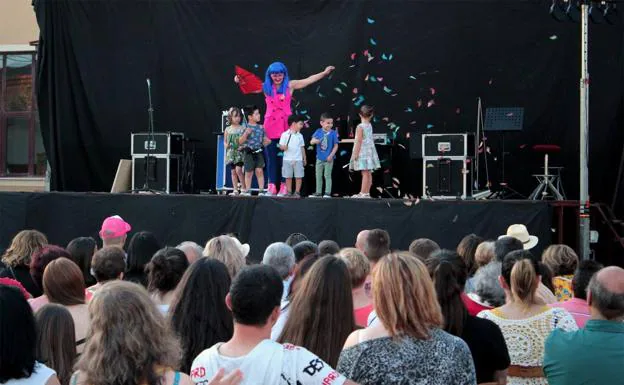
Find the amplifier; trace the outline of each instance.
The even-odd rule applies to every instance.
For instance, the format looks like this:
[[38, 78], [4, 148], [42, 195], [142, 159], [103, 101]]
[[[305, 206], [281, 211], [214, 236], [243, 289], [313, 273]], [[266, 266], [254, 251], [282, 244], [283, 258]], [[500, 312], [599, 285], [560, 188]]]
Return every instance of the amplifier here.
[[472, 163], [470, 159], [456, 157], [452, 158], [423, 159], [423, 196], [438, 199], [464, 199], [472, 197]]
[[147, 177], [149, 180], [149, 188], [156, 191], [161, 191], [167, 193], [177, 193], [181, 191], [180, 184], [180, 176], [181, 156], [158, 155], [147, 157], [133, 156], [132, 163], [132, 189], [135, 190], [143, 188]]
[[469, 157], [475, 156], [476, 149], [475, 145], [474, 134], [468, 133], [461, 134], [422, 134], [422, 155], [425, 157], [448, 157], [452, 156]]
[[179, 133], [168, 132], [166, 133], [156, 133], [152, 134], [148, 133], [131, 133], [131, 156], [145, 156], [149, 153], [151, 155], [183, 155], [184, 151], [184, 133]]

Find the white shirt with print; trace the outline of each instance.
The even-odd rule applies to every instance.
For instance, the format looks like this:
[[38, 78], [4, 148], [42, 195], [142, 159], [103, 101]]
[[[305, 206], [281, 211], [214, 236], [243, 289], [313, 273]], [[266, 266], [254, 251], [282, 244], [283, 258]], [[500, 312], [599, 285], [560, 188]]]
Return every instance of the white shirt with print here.
[[302, 134], [294, 132], [289, 129], [281, 134], [279, 145], [287, 145], [287, 150], [284, 151], [283, 158], [284, 161], [303, 161], [303, 156], [302, 151], [305, 144], [304, 139]]

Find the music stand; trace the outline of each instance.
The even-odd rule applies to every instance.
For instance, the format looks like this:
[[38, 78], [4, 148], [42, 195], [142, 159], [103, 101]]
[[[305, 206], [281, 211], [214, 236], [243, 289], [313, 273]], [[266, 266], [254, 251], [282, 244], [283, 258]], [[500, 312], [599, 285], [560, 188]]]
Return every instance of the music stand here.
[[[523, 130], [524, 112], [524, 108], [520, 107], [501, 107], [497, 108], [487, 108], [486, 113], [483, 130], [493, 132], [500, 132], [502, 141], [502, 152], [501, 165], [502, 169], [501, 176], [501, 181], [499, 182], [500, 190], [492, 194], [489, 198], [498, 198], [503, 199], [518, 196], [524, 199], [525, 197], [517, 191], [510, 187], [505, 178], [505, 160], [506, 156], [505, 145], [505, 134], [509, 132], [518, 132]], [[485, 141], [483, 150], [487, 152], [487, 145]]]

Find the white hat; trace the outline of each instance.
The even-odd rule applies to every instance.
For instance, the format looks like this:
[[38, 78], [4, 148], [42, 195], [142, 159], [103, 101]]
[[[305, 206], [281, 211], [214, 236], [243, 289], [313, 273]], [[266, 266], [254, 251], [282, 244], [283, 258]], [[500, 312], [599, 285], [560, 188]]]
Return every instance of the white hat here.
[[538, 244], [539, 240], [537, 236], [530, 235], [525, 225], [521, 224], [514, 224], [508, 227], [506, 235], [499, 236], [499, 240], [500, 239], [506, 236], [515, 238], [519, 240], [523, 243], [524, 250], [530, 250]]
[[249, 253], [250, 249], [250, 247], [247, 243], [243, 244], [235, 237], [232, 237], [231, 235], [231, 237], [234, 241], [241, 252], [245, 258], [246, 258]]

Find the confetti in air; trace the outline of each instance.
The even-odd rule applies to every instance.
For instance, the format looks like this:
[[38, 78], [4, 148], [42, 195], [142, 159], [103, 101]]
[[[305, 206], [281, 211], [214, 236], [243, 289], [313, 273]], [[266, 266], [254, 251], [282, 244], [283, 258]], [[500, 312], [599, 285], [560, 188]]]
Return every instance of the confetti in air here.
[[363, 103], [365, 99], [364, 96], [360, 95], [358, 97], [354, 99], [354, 105], [358, 107]]
[[435, 95], [436, 93], [436, 92], [435, 88], [430, 88], [430, 91], [431, 95]]
[[342, 157], [348, 154], [349, 153], [345, 150], [341, 150], [343, 151], [340, 151], [339, 155]]
[[392, 60], [393, 58], [393, 54], [391, 54], [388, 56], [388, 60]]
[[388, 60], [388, 58], [385, 53], [381, 55], [382, 60]]
[[352, 53], [350, 56], [351, 60], [355, 60], [356, 56], [356, 53]]
[[382, 82], [384, 78], [382, 77], [377, 77], [377, 80], [380, 82]]
[[374, 46], [378, 45], [377, 44], [377, 43], [375, 39], [371, 37], [369, 40], [370, 44]]
[[341, 88], [337, 87], [334, 88], [334, 89], [337, 93], [342, 94], [342, 92], [343, 92]]
[[347, 87], [348, 87], [347, 83], [346, 82], [342, 82], [339, 84], [346, 88]]
[[429, 129], [435, 128], [434, 127], [434, 125], [432, 124], [427, 124], [426, 128]]
[[435, 106], [435, 102], [434, 100], [430, 100], [427, 104], [428, 109], [429, 108], [433, 106], [434, 104]]
[[512, 112], [510, 112], [505, 115], [508, 117], [513, 117], [514, 115], [514, 113]]
[[258, 64], [254, 64], [253, 67], [255, 68], [259, 68], [259, 65]]
[[371, 18], [367, 18], [368, 25], [369, 24], [374, 24], [375, 22], [375, 20]]
[[412, 75], [410, 75], [409, 78], [413, 80], [416, 80], [416, 77]]
[[399, 143], [398, 146], [402, 148], [404, 150], [406, 150], [406, 147], [403, 145]]
[[548, 38], [551, 40], [557, 40], [558, 38], [558, 36], [557, 35], [553, 35]]
[[377, 80], [375, 76], [370, 76], [369, 79], [371, 82], [376, 82]]
[[375, 59], [374, 58], [373, 56], [369, 56], [368, 58], [368, 62], [369, 62]]
[[369, 52], [370, 51], [366, 50], [364, 51], [363, 52], [363, 56], [370, 56], [369, 53]]
[[393, 92], [391, 91], [393, 90], [386, 86], [383, 87], [384, 92], [389, 93]]
[[357, 94], [358, 92], [358, 88], [353, 88], [352, 92], [354, 93], [352, 94]]
[[414, 125], [418, 122], [415, 121], [412, 121], [411, 120], [410, 125]]
[[413, 112], [412, 108], [411, 107], [407, 107], [405, 110], [405, 112]]
[[422, 107], [422, 100], [419, 99], [416, 103], [416, 104], [418, 108]]
[[488, 83], [490, 85], [494, 84], [493, 83], [493, 79], [490, 79]]
[[461, 112], [460, 108], [456, 108], [455, 112], [456, 114], [460, 114]]

